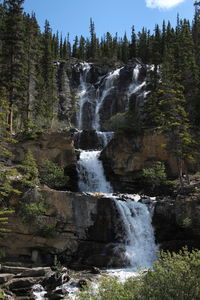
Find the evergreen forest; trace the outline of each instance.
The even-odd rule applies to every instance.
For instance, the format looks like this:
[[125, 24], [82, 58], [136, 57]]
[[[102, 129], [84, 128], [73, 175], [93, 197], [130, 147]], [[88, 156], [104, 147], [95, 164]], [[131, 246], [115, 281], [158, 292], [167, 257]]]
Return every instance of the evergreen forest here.
[[[117, 33], [113, 37], [108, 31], [102, 38], [96, 37], [94, 20], [90, 19], [90, 38], [76, 36], [71, 44], [69, 36], [63, 37], [58, 33], [53, 33], [48, 21], [45, 22], [44, 30], [40, 28], [35, 15], [29, 15], [23, 11], [24, 0], [5, 0], [0, 6], [0, 101], [1, 111], [6, 111], [6, 121], [9, 132], [28, 131], [34, 128], [51, 128], [52, 122], [56, 117], [57, 111], [56, 75], [58, 63], [75, 58], [84, 61], [94, 62], [99, 61], [112, 64], [117, 61], [125, 64], [130, 60], [138, 58], [142, 63], [155, 66], [148, 76], [148, 85], [151, 92], [144, 108], [143, 122], [145, 127], [166, 127], [170, 124], [163, 124], [165, 115], [176, 108], [177, 114], [171, 122], [171, 124], [182, 119], [186, 125], [198, 129], [200, 121], [200, 39], [200, 2], [194, 1], [194, 18], [192, 22], [188, 20], [177, 17], [177, 23], [175, 28], [168, 22], [163, 21], [162, 27], [156, 25], [153, 33], [144, 28], [136, 34], [133, 25], [130, 41], [125, 33], [123, 37], [119, 37]], [[163, 102], [159, 107], [160, 99], [166, 94], [172, 102]], [[145, 120], [145, 113], [148, 113], [148, 120]]]

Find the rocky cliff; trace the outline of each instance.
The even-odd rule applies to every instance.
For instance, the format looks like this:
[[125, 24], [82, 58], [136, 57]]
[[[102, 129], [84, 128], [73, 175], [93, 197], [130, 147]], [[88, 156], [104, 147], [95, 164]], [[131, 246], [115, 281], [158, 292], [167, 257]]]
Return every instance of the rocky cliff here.
[[25, 138], [20, 135], [16, 136], [16, 140], [17, 142], [11, 145], [11, 150], [14, 155], [13, 162], [15, 164], [22, 163], [24, 156], [28, 149], [31, 151], [38, 165], [39, 165], [45, 160], [49, 160], [57, 164], [65, 169], [65, 173], [69, 176], [69, 189], [75, 191], [77, 190], [77, 173], [76, 168], [77, 158], [77, 154], [75, 150], [73, 136], [73, 132], [62, 130], [58, 130], [54, 131], [49, 129], [49, 131], [39, 132], [33, 137]]
[[[173, 157], [169, 156], [165, 148], [166, 140], [164, 136], [160, 135], [150, 132], [146, 132], [142, 135], [133, 135], [119, 134], [115, 136], [105, 149], [101, 152], [101, 157], [107, 177], [111, 182], [113, 186], [115, 191], [132, 193], [140, 191], [146, 191], [140, 181], [140, 177], [138, 177], [139, 172], [144, 168], [150, 167], [153, 161], [160, 161], [164, 163], [166, 168], [167, 174], [172, 177], [178, 177], [178, 170], [176, 161]], [[188, 163], [189, 171], [195, 171], [194, 163]]]
[[[115, 263], [112, 243], [114, 244], [118, 239], [117, 229], [119, 221], [119, 217], [112, 199], [106, 198], [102, 195], [89, 195], [76, 193], [57, 191], [44, 187], [45, 188], [36, 189], [26, 192], [20, 201], [13, 200], [11, 204], [15, 209], [15, 213], [9, 216], [10, 231], [6, 238], [0, 238], [0, 247], [4, 249], [7, 255], [11, 259], [33, 262], [39, 264], [52, 264], [56, 254], [60, 261], [64, 263], [76, 265], [89, 265], [104, 266], [109, 265], [112, 256], [113, 265], [117, 265], [117, 258]], [[37, 211], [37, 215], [35, 215], [33, 210], [27, 212], [24, 206], [35, 207], [33, 204], [43, 203], [44, 208], [41, 212]]]
[[157, 201], [154, 212], [153, 223], [155, 228], [156, 240], [160, 245], [162, 249], [173, 251], [176, 251], [180, 249], [184, 246], [186, 246], [191, 250], [192, 248], [196, 248], [200, 249], [200, 193], [194, 193], [189, 195], [179, 195], [175, 198], [166, 197]]

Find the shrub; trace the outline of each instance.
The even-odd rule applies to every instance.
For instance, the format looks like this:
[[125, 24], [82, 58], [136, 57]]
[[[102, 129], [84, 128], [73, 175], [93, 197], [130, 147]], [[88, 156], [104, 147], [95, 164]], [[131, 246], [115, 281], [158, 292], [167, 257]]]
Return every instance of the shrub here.
[[142, 178], [144, 182], [150, 185], [153, 185], [153, 187], [161, 185], [162, 183], [166, 182], [166, 178], [167, 178], [165, 170], [165, 167], [164, 163], [160, 162], [161, 161], [157, 161], [153, 163], [152, 167], [148, 168], [144, 168], [142, 171]]
[[9, 297], [6, 297], [3, 290], [1, 288], [0, 291], [0, 298], [1, 300], [6, 299]]
[[21, 213], [23, 221], [26, 222], [33, 221], [36, 217], [41, 215], [45, 213], [46, 211], [46, 206], [44, 202], [31, 202], [29, 203], [23, 203], [21, 206]]
[[38, 236], [45, 237], [53, 237], [55, 234], [55, 226], [51, 225], [45, 225], [39, 229], [37, 233]]
[[111, 117], [104, 125], [104, 129], [106, 130], [115, 131], [123, 133], [131, 133], [140, 134], [142, 131], [141, 121], [139, 118], [138, 114], [135, 112], [125, 112], [123, 113], [118, 113]]
[[44, 184], [45, 184], [51, 188], [56, 189], [66, 187], [68, 181], [68, 177], [64, 174], [64, 169], [60, 167], [56, 164], [48, 160], [45, 160], [39, 168], [39, 178], [41, 183]]
[[196, 300], [200, 299], [200, 251], [196, 250], [189, 253], [185, 248], [177, 254], [176, 253], [162, 252], [158, 261], [154, 265], [154, 269], [144, 273], [137, 277], [133, 277], [127, 280], [124, 284], [117, 281], [117, 278], [104, 278], [100, 283], [98, 290], [87, 290], [81, 293], [80, 294], [78, 299], [91, 300], [145, 300]]

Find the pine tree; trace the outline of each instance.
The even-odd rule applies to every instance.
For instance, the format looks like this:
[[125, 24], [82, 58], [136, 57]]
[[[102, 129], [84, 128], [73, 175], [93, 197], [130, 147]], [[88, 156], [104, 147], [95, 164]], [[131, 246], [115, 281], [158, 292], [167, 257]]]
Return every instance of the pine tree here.
[[24, 56], [23, 47], [23, 16], [22, 14], [23, 10], [22, 6], [25, 0], [5, 0], [6, 9], [5, 18], [5, 24], [3, 32], [2, 51], [1, 78], [1, 85], [5, 87], [7, 92], [8, 98], [9, 111], [8, 120], [9, 127], [11, 132], [13, 131], [13, 115], [16, 111], [18, 117], [20, 114], [20, 109], [16, 109], [22, 107], [24, 102], [24, 92], [25, 88], [24, 83], [23, 54]]
[[93, 21], [91, 17], [90, 22], [90, 41], [89, 56], [90, 57], [94, 59], [96, 56], [97, 44], [97, 40], [95, 30], [95, 26]]
[[59, 48], [59, 34], [57, 30], [56, 35], [54, 33], [52, 40], [53, 54], [53, 58], [56, 62], [60, 57]]
[[40, 52], [40, 30], [34, 14], [32, 16], [28, 15], [24, 15], [24, 37], [25, 35], [24, 42], [24, 48], [25, 52], [24, 57], [24, 68], [25, 78], [24, 76], [25, 84], [25, 100], [22, 107], [23, 115], [22, 121], [23, 123], [23, 129], [26, 131], [33, 128], [34, 118], [33, 120], [34, 110], [34, 103], [37, 95], [33, 87], [37, 84], [38, 77], [37, 70], [39, 62]]
[[79, 59], [84, 60], [85, 60], [86, 55], [85, 52], [85, 38], [81, 35], [79, 43], [79, 52], [78, 50], [79, 54]]
[[136, 38], [135, 30], [134, 26], [132, 26], [131, 41], [129, 48], [129, 57], [131, 58], [135, 58], [137, 53]]
[[36, 162], [31, 150], [28, 150], [25, 155], [22, 164], [18, 167], [22, 175], [22, 179], [21, 181], [23, 185], [23, 186], [27, 187], [31, 187], [31, 188], [35, 187], [39, 180], [38, 178], [39, 174]]
[[196, 1], [194, 2], [195, 12], [193, 24], [192, 31], [193, 37], [195, 48], [196, 61], [198, 66], [200, 67], [200, 1]]
[[122, 61], [126, 63], [128, 61], [129, 55], [129, 44], [126, 33], [125, 33], [123, 38], [122, 47]]
[[149, 61], [149, 34], [145, 28], [144, 28], [141, 30], [143, 31], [138, 33], [138, 56], [144, 63], [148, 63]]
[[42, 44], [41, 42], [42, 48], [41, 59], [39, 72], [40, 76], [37, 84], [37, 100], [35, 103], [35, 119], [37, 120], [38, 126], [45, 128], [51, 128], [53, 123], [54, 118], [57, 113], [57, 96], [56, 81], [55, 83], [56, 78], [55, 73], [56, 75], [56, 67], [54, 64], [53, 58], [52, 39], [52, 32], [48, 21], [45, 21], [45, 29], [42, 38]]
[[75, 36], [73, 47], [72, 52], [72, 56], [76, 58], [80, 57], [79, 56], [78, 49], [79, 51], [78, 46], [79, 43], [78, 36]]
[[[7, 205], [7, 201], [8, 197], [12, 194], [19, 194], [19, 191], [13, 187], [13, 178], [15, 178], [18, 174], [17, 170], [15, 168], [8, 166], [7, 161], [9, 161], [9, 159], [13, 157], [12, 153], [10, 152], [9, 147], [10, 143], [14, 142], [14, 140], [12, 139], [8, 130], [7, 118], [9, 111], [9, 106], [6, 100], [6, 96], [5, 91], [1, 89], [0, 104], [0, 156], [1, 160], [0, 167], [0, 207], [5, 206]], [[0, 219], [0, 232], [1, 230], [1, 217]], [[0, 210], [0, 215], [1, 213], [1, 208]]]

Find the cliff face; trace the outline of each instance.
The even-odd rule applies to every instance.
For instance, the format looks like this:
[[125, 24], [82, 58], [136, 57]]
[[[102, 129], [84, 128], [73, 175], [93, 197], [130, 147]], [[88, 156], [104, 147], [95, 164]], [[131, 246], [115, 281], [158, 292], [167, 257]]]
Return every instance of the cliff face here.
[[[178, 176], [178, 170], [176, 160], [172, 157], [169, 156], [165, 149], [166, 140], [164, 136], [146, 132], [144, 135], [137, 136], [129, 135], [116, 135], [115, 137], [102, 152], [101, 156], [107, 176], [113, 185], [116, 191], [131, 192], [141, 191], [142, 187], [138, 179], [138, 172], [145, 168], [150, 167], [153, 161], [160, 161], [165, 163], [167, 173], [171, 176]], [[193, 170], [194, 165], [188, 164], [190, 170]]]
[[15, 138], [19, 141], [11, 145], [11, 150], [14, 155], [13, 163], [20, 163], [24, 160], [24, 156], [28, 149], [31, 150], [34, 157], [39, 166], [43, 161], [47, 159], [56, 163], [60, 166], [64, 168], [66, 173], [70, 178], [69, 182], [69, 186], [70, 190], [77, 191], [77, 173], [76, 169], [77, 157], [74, 146], [73, 135], [70, 131], [54, 131], [51, 130], [39, 133], [35, 138], [24, 139], [20, 140], [20, 136]]
[[[95, 196], [83, 194], [57, 191], [44, 187], [45, 188], [31, 190], [27, 192], [19, 202], [13, 201], [12, 205], [15, 207], [15, 214], [9, 216], [10, 232], [7, 237], [0, 239], [0, 246], [4, 249], [9, 257], [19, 260], [36, 262], [37, 263], [52, 263], [56, 254], [62, 262], [70, 264], [104, 266], [108, 265], [113, 255], [111, 243], [117, 242], [117, 233], [118, 215], [114, 203], [111, 199], [105, 198], [101, 195]], [[45, 210], [37, 216], [26, 215], [23, 210], [23, 206], [29, 204], [43, 202]]]
[[166, 250], [176, 251], [183, 247], [183, 246], [187, 246], [189, 249], [196, 248], [200, 249], [200, 195], [197, 193], [190, 195], [179, 195], [174, 199], [169, 198], [160, 199], [156, 204], [154, 212], [153, 222], [155, 229], [156, 241], [160, 244], [161, 248]]
[[151, 134], [146, 134], [143, 136], [133, 136], [117, 135], [103, 151], [101, 156], [107, 176], [112, 183], [114, 187], [117, 191], [132, 192], [137, 191], [137, 188], [142, 189], [137, 179], [137, 175], [139, 171], [146, 167], [149, 167], [154, 160], [159, 160], [165, 162], [171, 174], [177, 174], [177, 170], [176, 163], [173, 159], [168, 156], [163, 146], [166, 142], [163, 136]]

